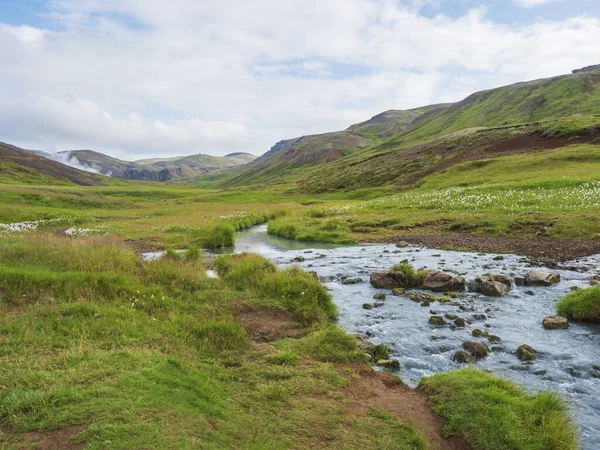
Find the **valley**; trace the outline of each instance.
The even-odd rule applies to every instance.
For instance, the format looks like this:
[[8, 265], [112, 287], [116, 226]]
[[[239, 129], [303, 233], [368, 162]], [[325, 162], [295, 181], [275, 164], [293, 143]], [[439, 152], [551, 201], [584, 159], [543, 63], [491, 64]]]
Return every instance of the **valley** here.
[[[222, 157], [198, 155], [127, 162], [93, 151], [68, 152], [86, 171], [7, 144], [0, 144], [0, 445], [11, 448], [113, 448], [239, 448], [540, 449], [593, 449], [598, 445], [599, 389], [597, 289], [600, 247], [600, 71], [592, 67], [581, 72], [474, 93], [460, 102], [384, 112], [344, 130], [281, 140], [261, 157], [238, 152]], [[559, 313], [564, 314], [568, 329], [547, 330], [542, 321]], [[426, 282], [429, 277], [450, 280], [452, 288], [438, 290]], [[525, 280], [541, 273], [553, 281], [529, 286]], [[395, 282], [378, 286], [375, 273]]]

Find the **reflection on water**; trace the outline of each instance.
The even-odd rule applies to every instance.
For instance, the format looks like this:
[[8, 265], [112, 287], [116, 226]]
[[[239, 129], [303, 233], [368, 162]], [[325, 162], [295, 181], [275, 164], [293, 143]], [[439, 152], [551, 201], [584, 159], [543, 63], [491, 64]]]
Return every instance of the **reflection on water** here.
[[[260, 253], [282, 266], [298, 265], [308, 270], [316, 271], [331, 292], [340, 312], [340, 323], [353, 332], [362, 333], [375, 342], [389, 344], [402, 367], [398, 374], [410, 385], [415, 386], [421, 377], [460, 368], [451, 358], [466, 340], [486, 341], [471, 336], [473, 329], [485, 330], [501, 338], [500, 344], [488, 344], [494, 351], [477, 365], [533, 389], [549, 389], [559, 392], [568, 402], [580, 427], [584, 449], [600, 449], [600, 329], [598, 325], [571, 324], [569, 330], [553, 331], [544, 330], [541, 325], [543, 317], [555, 314], [555, 302], [573, 287], [587, 287], [595, 266], [600, 267], [600, 257], [585, 258], [589, 272], [558, 271], [563, 281], [552, 287], [515, 287], [506, 297], [492, 298], [472, 294], [454, 304], [432, 303], [426, 308], [404, 296], [391, 296], [388, 291], [371, 288], [368, 275], [375, 270], [384, 270], [407, 258], [414, 266], [457, 272], [470, 279], [487, 272], [508, 274], [514, 278], [532, 269], [524, 258], [514, 255], [504, 255], [504, 260], [495, 260], [493, 255], [446, 251], [414, 247], [399, 249], [392, 245], [346, 246], [306, 244], [266, 235], [266, 225], [238, 233], [235, 251]], [[427, 324], [431, 314], [441, 315], [454, 314], [468, 321], [465, 329], [435, 328]], [[530, 365], [523, 364], [516, 356], [516, 348], [526, 343], [542, 353], [540, 358]], [[370, 310], [362, 309], [363, 303], [373, 303], [373, 295], [379, 291], [389, 295], [383, 307]], [[355, 285], [342, 285], [341, 277], [361, 278], [362, 283]], [[565, 265], [582, 265], [574, 261]]]

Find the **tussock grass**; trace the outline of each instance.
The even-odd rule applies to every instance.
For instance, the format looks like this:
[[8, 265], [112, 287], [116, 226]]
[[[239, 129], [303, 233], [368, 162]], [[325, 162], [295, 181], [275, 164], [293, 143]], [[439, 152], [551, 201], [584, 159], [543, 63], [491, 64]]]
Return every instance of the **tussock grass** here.
[[556, 308], [559, 315], [575, 320], [596, 322], [600, 322], [600, 287], [597, 286], [572, 292], [568, 294], [559, 301]]
[[558, 395], [550, 392], [531, 394], [516, 386], [508, 380], [500, 379], [474, 368], [468, 368], [457, 371], [435, 375], [421, 381], [420, 387], [430, 396], [435, 412], [444, 419], [446, 434], [460, 434], [472, 443], [475, 449], [496, 450], [514, 449], [537, 450], [573, 450], [578, 448], [575, 428], [570, 419], [565, 405]]
[[227, 255], [217, 258], [214, 263], [214, 267], [225, 283], [235, 289], [240, 290], [248, 290], [268, 303], [272, 303], [294, 313], [301, 322], [308, 324], [322, 324], [337, 317], [337, 310], [330, 295], [318, 279], [298, 268], [293, 268], [285, 270], [277, 270], [273, 264], [261, 256], [246, 253], [239, 255]]
[[[341, 220], [337, 219], [329, 219], [322, 222], [318, 220], [300, 220], [293, 218], [287, 218], [268, 221], [268, 233], [273, 235], [304, 242], [318, 242], [338, 244], [351, 244], [356, 243], [356, 239], [351, 236], [348, 225]], [[315, 212], [310, 213], [315, 215]]]
[[403, 262], [395, 265], [391, 268], [391, 271], [400, 272], [404, 274], [406, 278], [406, 282], [408, 287], [416, 288], [422, 286], [425, 279], [427, 277], [428, 271], [423, 269], [415, 270], [413, 265], [407, 262]]

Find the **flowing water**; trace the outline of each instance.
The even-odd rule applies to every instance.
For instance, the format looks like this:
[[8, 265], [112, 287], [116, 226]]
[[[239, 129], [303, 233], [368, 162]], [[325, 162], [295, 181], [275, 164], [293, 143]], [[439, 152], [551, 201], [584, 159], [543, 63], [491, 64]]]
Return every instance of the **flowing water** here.
[[[339, 311], [339, 323], [353, 333], [360, 333], [373, 342], [390, 345], [393, 358], [400, 360], [402, 367], [397, 373], [407, 384], [414, 387], [422, 377], [461, 368], [452, 358], [466, 340], [486, 342], [492, 350], [487, 358], [476, 362], [477, 366], [514, 381], [534, 391], [549, 389], [558, 392], [568, 403], [579, 428], [583, 449], [600, 449], [600, 325], [571, 323], [569, 330], [544, 330], [541, 325], [544, 317], [555, 314], [555, 303], [573, 287], [589, 287], [589, 277], [598, 273], [596, 267], [600, 268], [600, 255], [569, 262], [565, 266], [576, 267], [580, 270], [550, 270], [561, 275], [561, 282], [551, 287], [514, 287], [507, 296], [496, 298], [473, 294], [457, 299], [454, 304], [435, 302], [426, 307], [403, 296], [391, 296], [390, 291], [371, 287], [369, 277], [372, 271], [385, 270], [406, 259], [417, 268], [423, 267], [457, 273], [470, 280], [484, 273], [503, 273], [512, 277], [524, 275], [533, 268], [525, 257], [514, 255], [502, 255], [503, 261], [494, 258], [501, 255], [439, 250], [413, 246], [398, 248], [394, 245], [341, 246], [298, 242], [267, 235], [266, 224], [238, 233], [235, 248], [227, 251], [259, 253], [283, 267], [297, 265], [307, 270], [316, 272], [332, 294]], [[466, 328], [434, 327], [427, 323], [432, 314], [444, 316], [447, 312], [463, 318], [468, 322]], [[523, 363], [516, 357], [516, 349], [523, 344], [528, 344], [542, 354], [534, 363]], [[500, 337], [502, 342], [493, 344], [471, 335], [472, 329], [479, 329]], [[382, 307], [369, 310], [362, 309], [364, 303], [375, 303], [373, 296], [377, 293], [386, 293], [387, 297]], [[346, 277], [362, 279], [359, 284], [345, 285], [340, 282]], [[160, 257], [161, 252], [144, 255], [149, 259]]]
[[[265, 225], [238, 233], [235, 251], [259, 253], [281, 266], [299, 265], [305, 269], [316, 272], [332, 294], [340, 313], [339, 322], [351, 332], [361, 333], [374, 342], [391, 345], [392, 357], [401, 361], [402, 367], [397, 374], [409, 385], [416, 386], [421, 377], [462, 367], [451, 359], [463, 342], [469, 340], [487, 342], [471, 336], [472, 329], [477, 328], [498, 336], [503, 340], [498, 344], [489, 344], [494, 350], [476, 365], [534, 390], [549, 389], [560, 393], [569, 404], [579, 428], [584, 449], [600, 449], [600, 337], [600, 325], [572, 324], [568, 330], [544, 330], [541, 325], [543, 317], [555, 314], [555, 302], [574, 287], [589, 287], [589, 276], [597, 273], [595, 267], [600, 267], [600, 256], [569, 262], [566, 266], [580, 266], [584, 271], [551, 270], [561, 274], [561, 282], [551, 287], [514, 287], [506, 297], [494, 298], [473, 294], [457, 301], [463, 306], [435, 302], [426, 308], [404, 296], [391, 296], [389, 290], [371, 288], [369, 281], [370, 272], [384, 270], [407, 258], [415, 267], [459, 272], [468, 280], [487, 272], [522, 276], [532, 269], [526, 258], [514, 255], [502, 255], [505, 260], [495, 260], [496, 255], [436, 250], [419, 247], [398, 248], [394, 245], [342, 246], [300, 243], [267, 235]], [[428, 324], [428, 318], [433, 315], [455, 314], [471, 322], [464, 329], [436, 328]], [[523, 344], [528, 344], [542, 354], [532, 365], [523, 364], [516, 356], [516, 349]], [[373, 296], [379, 292], [388, 294], [383, 306], [372, 310], [362, 309], [363, 303], [374, 303]], [[354, 285], [340, 284], [343, 277], [360, 278], [362, 282]], [[531, 290], [535, 295], [525, 294]]]

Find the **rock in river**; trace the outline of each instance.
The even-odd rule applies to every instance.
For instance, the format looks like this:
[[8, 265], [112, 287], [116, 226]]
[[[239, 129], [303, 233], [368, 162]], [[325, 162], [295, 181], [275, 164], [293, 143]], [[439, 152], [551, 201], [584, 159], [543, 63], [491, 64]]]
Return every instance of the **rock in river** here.
[[400, 365], [399, 361], [391, 359], [389, 360], [381, 360], [377, 361], [377, 365], [383, 367], [390, 369], [396, 370], [400, 369]]
[[538, 358], [538, 352], [530, 346], [525, 344], [518, 347], [517, 352], [517, 357], [522, 361], [532, 361]]
[[432, 290], [430, 291], [439, 292], [464, 291], [465, 287], [465, 279], [462, 277], [454, 277], [449, 274], [437, 271], [433, 271], [428, 274], [423, 283], [423, 289]]
[[555, 273], [539, 270], [533, 270], [528, 273], [524, 279], [524, 286], [549, 286], [556, 283], [560, 282], [560, 275]]
[[370, 282], [373, 287], [386, 289], [403, 288], [406, 286], [406, 279], [405, 275], [401, 272], [397, 271], [382, 271], [378, 272], [373, 272], [370, 277]]
[[443, 317], [434, 315], [430, 317], [428, 323], [435, 326], [442, 326], [446, 325], [446, 323]]
[[464, 349], [470, 353], [475, 359], [480, 359], [488, 356], [488, 350], [486, 346], [482, 344], [475, 342], [470, 341], [466, 341], [462, 345]]
[[504, 275], [500, 275], [484, 274], [477, 278], [469, 284], [469, 289], [475, 292], [481, 293], [487, 296], [492, 296], [496, 297], [505, 295], [511, 290], [511, 282], [509, 278]]
[[466, 351], [462, 350], [458, 350], [453, 356], [453, 360], [458, 363], [468, 363], [473, 362], [474, 359], [472, 355]]
[[543, 319], [543, 328], [550, 330], [563, 329], [568, 329], [569, 327], [568, 319], [564, 317], [558, 316], [550, 316]]

